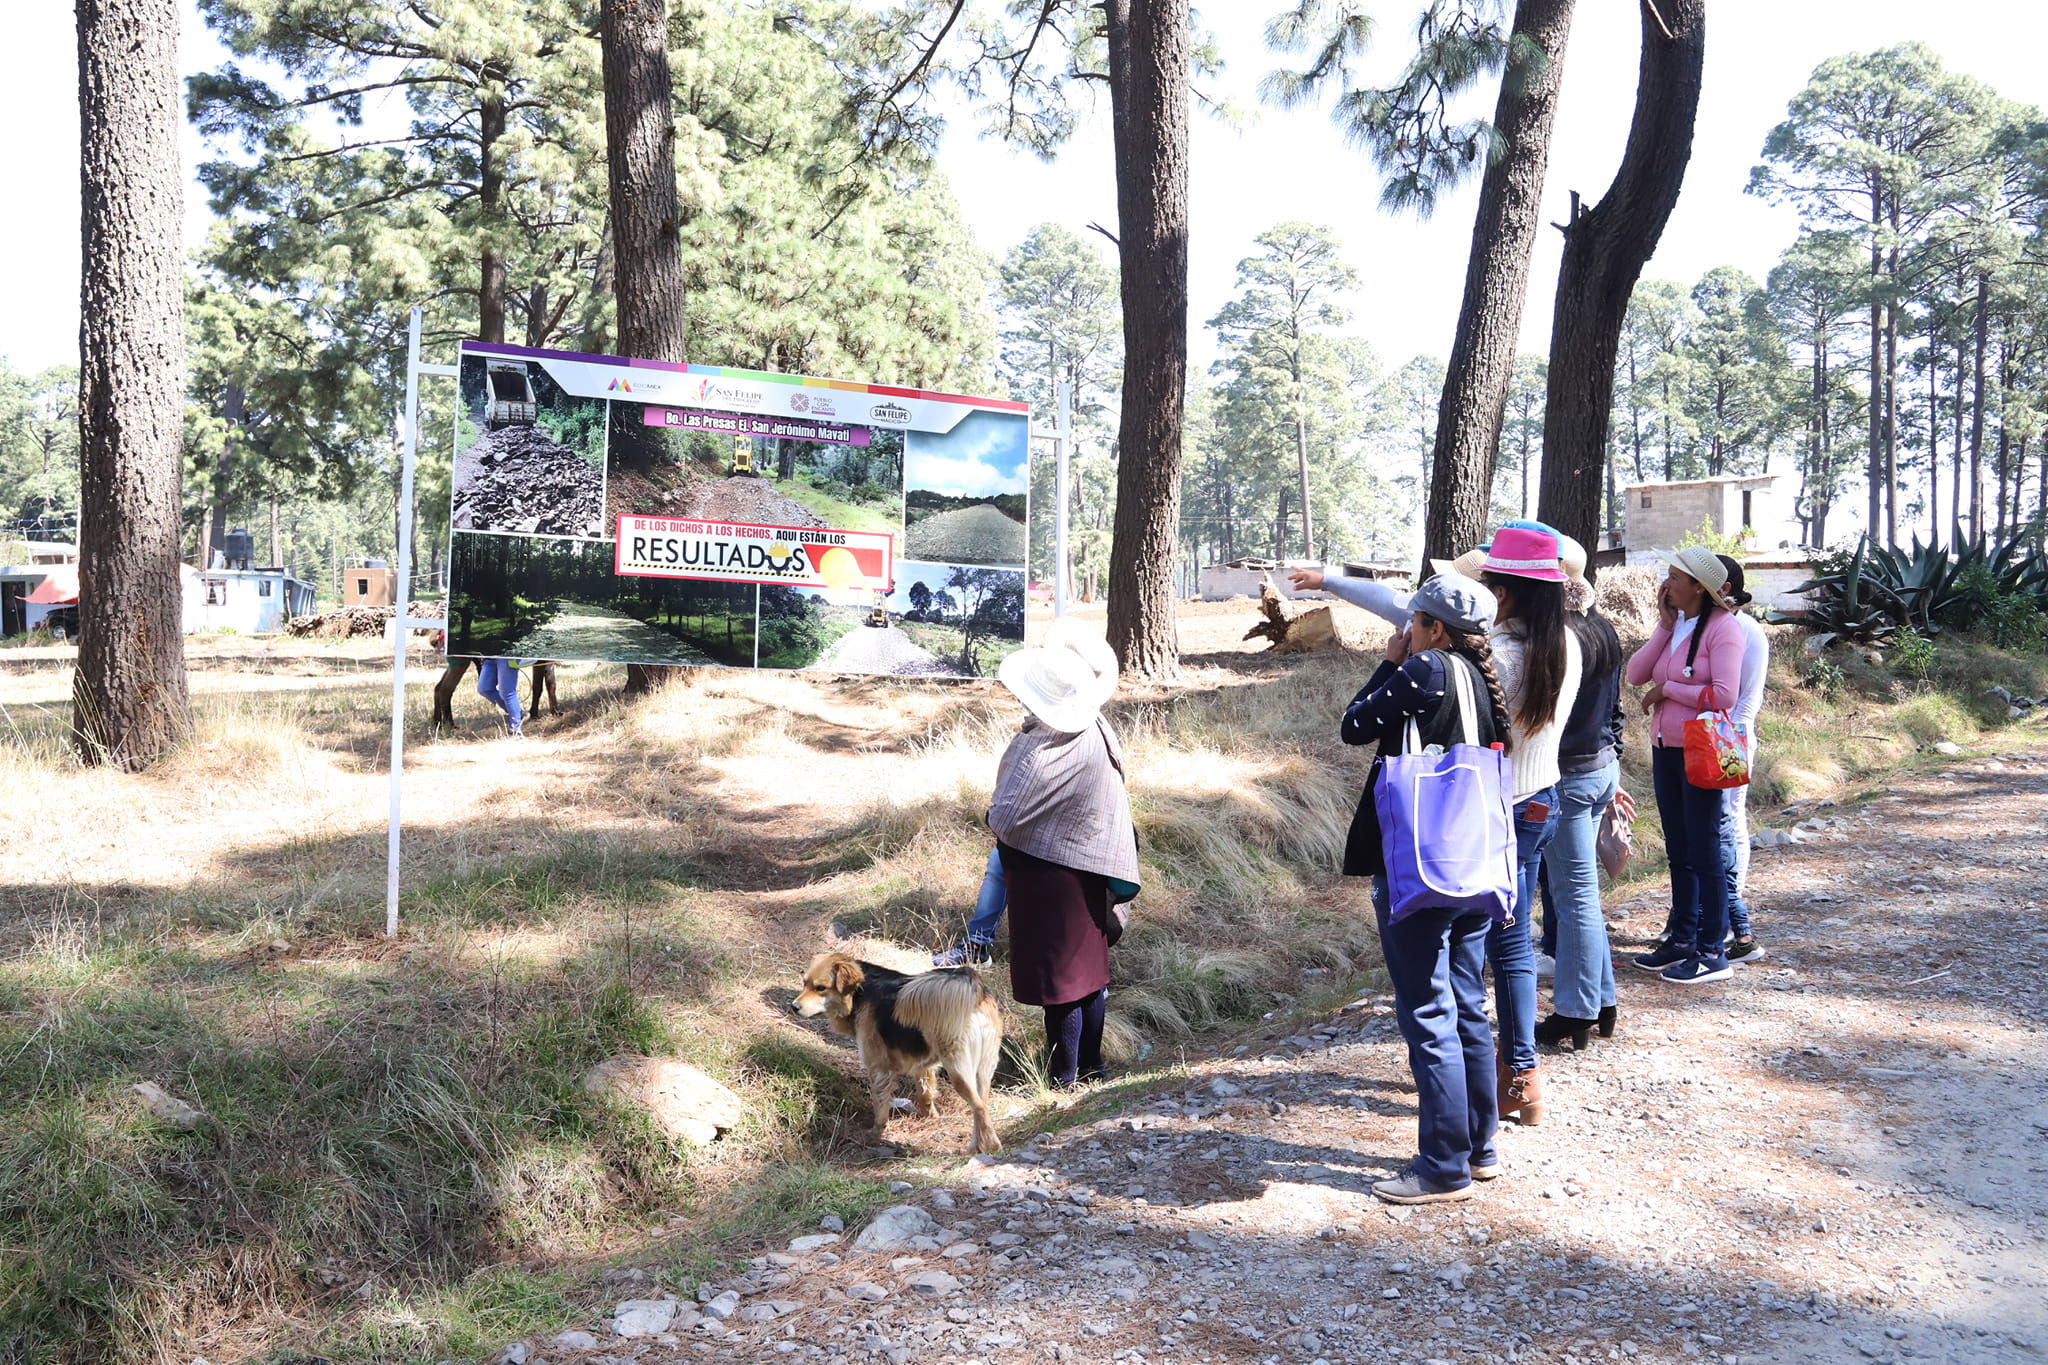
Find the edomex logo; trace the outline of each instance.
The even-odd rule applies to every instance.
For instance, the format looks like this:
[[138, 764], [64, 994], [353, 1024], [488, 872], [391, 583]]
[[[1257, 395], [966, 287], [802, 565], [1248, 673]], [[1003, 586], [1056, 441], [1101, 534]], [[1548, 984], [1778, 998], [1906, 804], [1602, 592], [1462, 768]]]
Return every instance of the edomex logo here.
[[912, 418], [911, 412], [905, 408], [891, 403], [872, 405], [869, 416], [872, 422], [882, 424], [900, 426], [907, 426]]

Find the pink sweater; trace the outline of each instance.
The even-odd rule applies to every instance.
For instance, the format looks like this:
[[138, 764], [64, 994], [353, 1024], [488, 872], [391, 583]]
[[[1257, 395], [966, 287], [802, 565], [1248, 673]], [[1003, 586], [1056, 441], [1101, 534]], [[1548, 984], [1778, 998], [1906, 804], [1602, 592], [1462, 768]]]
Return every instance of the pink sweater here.
[[1690, 680], [1683, 674], [1691, 641], [1689, 636], [1673, 648], [1671, 631], [1660, 625], [1627, 663], [1627, 681], [1634, 686], [1663, 682], [1665, 699], [1658, 705], [1652, 743], [1682, 747], [1684, 722], [1704, 711], [1730, 711], [1737, 700], [1746, 644], [1740, 625], [1728, 611], [1716, 609], [1707, 621]]

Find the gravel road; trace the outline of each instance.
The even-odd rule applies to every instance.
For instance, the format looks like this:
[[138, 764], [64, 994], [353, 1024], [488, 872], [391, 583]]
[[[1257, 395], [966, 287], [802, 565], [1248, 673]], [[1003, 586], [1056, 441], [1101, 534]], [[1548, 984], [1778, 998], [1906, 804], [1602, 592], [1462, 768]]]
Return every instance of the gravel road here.
[[675, 512], [661, 514], [733, 522], [801, 527], [819, 527], [827, 524], [817, 514], [782, 493], [768, 479], [742, 477], [694, 483], [681, 492]]
[[483, 435], [456, 458], [452, 524], [459, 529], [586, 537], [603, 537], [604, 492], [602, 470], [554, 442], [536, 426], [510, 426]]
[[1026, 554], [1027, 535], [1025, 525], [1010, 518], [993, 506], [981, 505], [932, 515], [907, 527], [905, 558], [936, 563], [1022, 565]]
[[673, 665], [707, 665], [716, 661], [680, 640], [629, 615], [601, 607], [572, 604], [509, 648], [509, 655], [567, 661], [599, 661]]
[[808, 668], [815, 671], [903, 676], [960, 676], [957, 670], [942, 662], [914, 643], [898, 627], [873, 628], [862, 625], [841, 636]]
[[[920, 1235], [875, 1250], [829, 1232], [771, 1249], [678, 1305], [663, 1334], [621, 1342], [598, 1320], [588, 1336], [536, 1344], [549, 1363], [628, 1352], [643, 1365], [786, 1358], [829, 1365], [1234, 1362], [1274, 1365], [1654, 1362], [2038, 1365], [2048, 1347], [2043, 1241], [2048, 1239], [2048, 1015], [2041, 906], [2048, 776], [2047, 742], [2022, 753], [1961, 758], [1836, 805], [1793, 812], [1809, 840], [1756, 855], [1756, 925], [1770, 955], [1713, 987], [1670, 986], [1625, 965], [1661, 922], [1665, 893], [1654, 888], [1608, 910], [1623, 981], [1620, 1030], [1585, 1053], [1546, 1053], [1552, 1111], [1543, 1126], [1503, 1133], [1504, 1176], [1462, 1204], [1398, 1210], [1372, 1200], [1369, 1181], [1402, 1168], [1414, 1144], [1413, 1090], [1386, 998], [1368, 995], [1328, 1017], [1276, 1021], [1271, 1033], [1083, 1109], [1001, 1157], [925, 1162], [898, 1188]], [[935, 1118], [892, 1125], [891, 1136], [932, 1154], [964, 1151], [967, 1118], [950, 1099]], [[620, 1297], [660, 1299], [658, 1278]], [[1014, 1124], [1026, 1101], [1003, 1096]]]

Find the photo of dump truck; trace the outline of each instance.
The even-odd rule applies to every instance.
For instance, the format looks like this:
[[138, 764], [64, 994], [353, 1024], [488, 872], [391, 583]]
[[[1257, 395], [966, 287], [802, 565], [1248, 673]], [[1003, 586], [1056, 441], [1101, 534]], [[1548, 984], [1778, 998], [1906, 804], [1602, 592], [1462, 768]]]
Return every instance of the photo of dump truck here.
[[532, 426], [536, 420], [538, 407], [527, 364], [519, 361], [490, 361], [487, 365], [487, 404], [485, 414], [486, 429], [494, 431], [509, 426]]

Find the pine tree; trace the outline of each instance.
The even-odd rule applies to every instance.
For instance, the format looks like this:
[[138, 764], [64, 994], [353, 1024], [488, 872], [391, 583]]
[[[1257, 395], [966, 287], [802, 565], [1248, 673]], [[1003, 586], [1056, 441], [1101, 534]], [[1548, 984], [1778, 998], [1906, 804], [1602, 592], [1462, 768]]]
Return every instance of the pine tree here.
[[155, 762], [185, 729], [189, 720], [179, 572], [181, 411], [183, 348], [176, 46], [178, 14], [171, 0], [118, 4], [79, 0], [77, 22], [81, 129], [82, 277], [78, 415], [81, 486], [79, 535], [80, 639], [74, 684], [73, 733], [82, 760], [133, 769]]

